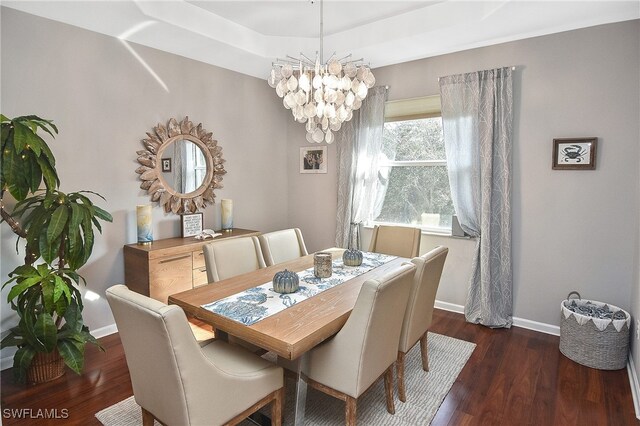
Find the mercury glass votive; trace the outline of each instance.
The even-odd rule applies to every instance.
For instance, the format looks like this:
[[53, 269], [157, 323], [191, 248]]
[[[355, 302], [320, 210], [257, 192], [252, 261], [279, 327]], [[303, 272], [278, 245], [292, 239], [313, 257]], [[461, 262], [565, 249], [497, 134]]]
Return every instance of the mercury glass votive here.
[[314, 255], [314, 275], [318, 278], [329, 278], [332, 274], [332, 257], [331, 253], [325, 252], [319, 252]]

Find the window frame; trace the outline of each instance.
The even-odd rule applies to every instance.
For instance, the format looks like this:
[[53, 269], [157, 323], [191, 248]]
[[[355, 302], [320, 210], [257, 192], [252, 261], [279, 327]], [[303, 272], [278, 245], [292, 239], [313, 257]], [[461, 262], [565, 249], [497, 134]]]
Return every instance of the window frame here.
[[[441, 117], [441, 110], [440, 95], [429, 96], [389, 101], [385, 102], [385, 118], [384, 123], [400, 121], [408, 121], [429, 118]], [[428, 167], [447, 166], [446, 158], [442, 160], [418, 160], [386, 161], [380, 164], [378, 168], [387, 167]], [[371, 220], [367, 222], [365, 226], [370, 227], [377, 225], [386, 225], [413, 226], [419, 228], [424, 233], [439, 235], [451, 235], [452, 227], [432, 227], [420, 225], [413, 225], [404, 223]]]

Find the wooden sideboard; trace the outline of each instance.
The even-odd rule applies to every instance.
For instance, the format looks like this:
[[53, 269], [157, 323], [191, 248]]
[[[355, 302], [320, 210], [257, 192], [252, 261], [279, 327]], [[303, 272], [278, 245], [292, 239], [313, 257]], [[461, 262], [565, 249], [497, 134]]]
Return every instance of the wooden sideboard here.
[[128, 244], [124, 246], [125, 278], [125, 284], [132, 290], [166, 303], [169, 295], [194, 288], [207, 283], [207, 278], [202, 246], [206, 244], [224, 239], [254, 236], [260, 235], [258, 231], [235, 228], [230, 231], [215, 231], [223, 234], [213, 239], [200, 240], [193, 238], [173, 238], [157, 240], [149, 245]]

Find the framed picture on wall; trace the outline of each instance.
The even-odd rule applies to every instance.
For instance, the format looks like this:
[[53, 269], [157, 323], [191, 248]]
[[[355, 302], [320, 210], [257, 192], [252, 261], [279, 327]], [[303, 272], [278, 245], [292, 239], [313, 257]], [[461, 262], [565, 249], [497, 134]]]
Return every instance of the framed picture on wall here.
[[566, 138], [553, 140], [553, 155], [552, 170], [595, 170], [596, 166], [596, 159], [597, 137], [589, 137], [587, 138]]
[[327, 146], [321, 147], [300, 147], [300, 173], [312, 174], [315, 173], [327, 173]]
[[162, 168], [162, 172], [171, 172], [172, 166], [171, 158], [162, 158], [161, 160]]

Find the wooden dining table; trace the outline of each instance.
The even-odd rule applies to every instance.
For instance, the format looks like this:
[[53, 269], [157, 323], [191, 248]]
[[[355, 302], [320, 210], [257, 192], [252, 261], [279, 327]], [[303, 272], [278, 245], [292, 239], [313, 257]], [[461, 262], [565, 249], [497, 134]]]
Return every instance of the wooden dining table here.
[[[398, 257], [365, 273], [298, 303], [251, 325], [246, 325], [206, 309], [203, 305], [240, 293], [271, 281], [276, 272], [286, 269], [297, 272], [313, 267], [313, 254], [261, 269], [169, 296], [168, 303], [180, 306], [186, 314], [209, 324], [218, 332], [223, 332], [274, 353], [287, 360], [297, 360], [296, 405], [294, 411], [294, 424], [303, 425], [306, 394], [306, 383], [301, 373], [305, 366], [308, 351], [338, 332], [346, 322], [354, 306], [362, 284], [368, 279], [379, 277], [393, 270], [410, 259]], [[334, 259], [342, 255], [343, 249], [332, 248], [322, 251], [332, 253]]]

